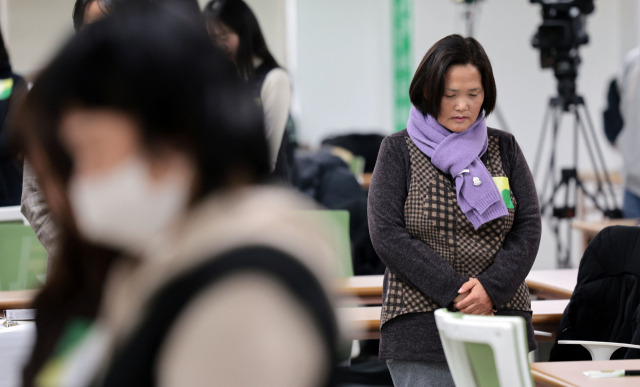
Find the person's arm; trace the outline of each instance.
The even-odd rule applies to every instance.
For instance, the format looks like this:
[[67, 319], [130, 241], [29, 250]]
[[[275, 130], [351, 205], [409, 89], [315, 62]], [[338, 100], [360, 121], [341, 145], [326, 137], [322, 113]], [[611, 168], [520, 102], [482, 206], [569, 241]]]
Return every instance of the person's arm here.
[[286, 124], [288, 119], [291, 100], [291, 85], [287, 74], [283, 69], [277, 68], [270, 71], [267, 75], [263, 83], [261, 90], [261, 98], [264, 114], [265, 129], [270, 155], [270, 159], [271, 171], [275, 168], [277, 157], [285, 131]]
[[497, 307], [511, 300], [518, 288], [525, 280], [535, 260], [539, 246], [541, 234], [541, 216], [536, 189], [533, 178], [523, 153], [514, 138], [511, 135], [508, 139], [508, 148], [512, 151], [506, 156], [509, 164], [508, 172], [510, 187], [516, 200], [516, 209], [514, 222], [512, 228], [506, 236], [503, 246], [497, 253], [494, 263], [483, 273], [477, 277], [492, 301], [494, 306]]
[[327, 344], [323, 342], [315, 323], [305, 309], [288, 290], [275, 280], [259, 274], [236, 274], [218, 283], [193, 300], [174, 325], [161, 350], [157, 368], [159, 375], [158, 385], [163, 387], [200, 386], [315, 386], [329, 367], [328, 362]]
[[57, 229], [51, 217], [49, 208], [44, 198], [42, 191], [39, 186], [37, 178], [29, 162], [25, 158], [23, 170], [23, 183], [21, 203], [21, 212], [30, 224], [31, 228], [35, 231], [37, 238], [51, 256], [56, 247], [57, 235]]
[[368, 218], [371, 241], [380, 258], [391, 272], [399, 277], [402, 281], [412, 285], [431, 298], [439, 305], [448, 306], [458, 294], [458, 289], [468, 278], [456, 272], [450, 264], [425, 243], [411, 236], [406, 228], [404, 216], [404, 207], [407, 196], [410, 176], [408, 168], [410, 161], [404, 138], [400, 136], [386, 138], [382, 143], [369, 188], [368, 201]]

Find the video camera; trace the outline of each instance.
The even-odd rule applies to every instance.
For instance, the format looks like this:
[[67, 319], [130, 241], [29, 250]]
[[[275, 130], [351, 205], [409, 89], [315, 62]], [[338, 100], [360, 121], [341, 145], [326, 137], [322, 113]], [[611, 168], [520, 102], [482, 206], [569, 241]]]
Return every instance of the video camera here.
[[539, 27], [532, 39], [533, 47], [540, 49], [540, 63], [542, 68], [553, 68], [555, 77], [558, 81], [557, 87], [559, 95], [563, 100], [565, 110], [572, 104], [576, 103], [576, 86], [577, 68], [581, 61], [578, 52], [578, 47], [589, 42], [589, 38], [585, 28], [585, 16], [593, 12], [595, 8], [593, 0], [530, 0], [531, 3], [540, 3], [542, 7], [543, 22]]

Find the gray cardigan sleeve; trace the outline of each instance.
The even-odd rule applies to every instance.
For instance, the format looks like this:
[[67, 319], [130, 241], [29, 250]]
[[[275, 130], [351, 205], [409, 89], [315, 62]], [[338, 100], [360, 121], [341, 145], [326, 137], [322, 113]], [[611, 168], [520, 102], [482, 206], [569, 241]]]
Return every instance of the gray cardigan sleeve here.
[[58, 230], [51, 217], [47, 203], [45, 201], [42, 191], [39, 186], [37, 178], [29, 162], [25, 158], [23, 173], [23, 185], [21, 203], [21, 211], [30, 224], [31, 227], [35, 232], [38, 239], [48, 252], [51, 258], [57, 246], [57, 240]]
[[498, 306], [510, 301], [518, 288], [525, 280], [535, 260], [538, 251], [541, 235], [541, 217], [536, 190], [533, 178], [525, 158], [514, 137], [510, 135], [502, 135], [501, 144], [503, 166], [510, 182], [510, 187], [516, 200], [516, 209], [514, 222], [510, 231], [506, 236], [503, 246], [498, 252], [492, 265], [485, 272], [478, 276], [478, 279], [491, 299], [494, 305]]
[[382, 142], [368, 194], [368, 220], [371, 239], [375, 250], [390, 272], [398, 276], [402, 281], [415, 287], [435, 301], [438, 305], [448, 306], [458, 294], [458, 288], [469, 279], [457, 272], [438, 254], [425, 243], [411, 236], [405, 226], [404, 207], [407, 196], [410, 179], [410, 157], [403, 135], [396, 134], [388, 137]]

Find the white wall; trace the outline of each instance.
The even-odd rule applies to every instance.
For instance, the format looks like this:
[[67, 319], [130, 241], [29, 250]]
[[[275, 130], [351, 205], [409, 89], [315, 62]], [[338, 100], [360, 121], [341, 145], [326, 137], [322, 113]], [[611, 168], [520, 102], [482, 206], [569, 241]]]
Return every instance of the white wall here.
[[20, 73], [28, 75], [41, 68], [60, 46], [73, 33], [72, 10], [75, 0], [7, 0], [9, 13], [9, 38], [7, 42], [10, 56], [14, 70]]
[[323, 137], [343, 131], [378, 131], [387, 134], [391, 127], [391, 77], [390, 0], [298, 0], [298, 73], [294, 80], [294, 88], [301, 105], [297, 124], [300, 140], [312, 144], [318, 144]]
[[[75, 0], [0, 0], [7, 2], [9, 14], [8, 45], [14, 69], [22, 74], [31, 74], [41, 68], [56, 51], [73, 33], [72, 11]], [[279, 62], [285, 63], [285, 45], [284, 0], [247, 0], [248, 4], [260, 18], [261, 27], [269, 45], [271, 51]], [[201, 5], [206, 4], [207, 0], [199, 0]]]
[[286, 44], [285, 36], [286, 32], [285, 15], [285, 0], [245, 0], [252, 10], [259, 18], [259, 23], [268, 45], [269, 49], [279, 63], [286, 64]]

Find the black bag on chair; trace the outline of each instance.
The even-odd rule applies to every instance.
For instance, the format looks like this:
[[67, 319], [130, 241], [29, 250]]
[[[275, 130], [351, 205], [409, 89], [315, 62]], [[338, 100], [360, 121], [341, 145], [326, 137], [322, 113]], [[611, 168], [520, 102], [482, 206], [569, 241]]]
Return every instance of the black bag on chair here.
[[607, 94], [607, 107], [603, 114], [604, 131], [609, 143], [614, 144], [623, 127], [623, 118], [620, 109], [621, 96], [620, 95], [616, 79], [610, 80], [610, 82]]
[[[604, 229], [589, 243], [580, 263], [577, 284], [570, 301], [562, 316], [555, 345], [551, 350], [550, 361], [592, 360], [588, 351], [579, 345], [558, 345], [557, 340], [580, 340], [614, 342], [632, 344], [640, 344], [640, 334], [638, 322], [640, 315], [640, 227], [612, 226]], [[633, 358], [640, 358], [640, 351], [621, 348], [612, 354], [612, 359]]]

